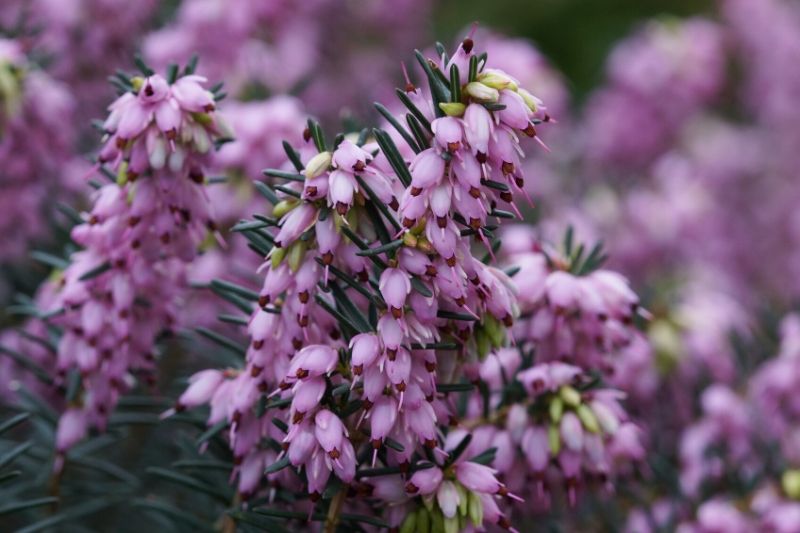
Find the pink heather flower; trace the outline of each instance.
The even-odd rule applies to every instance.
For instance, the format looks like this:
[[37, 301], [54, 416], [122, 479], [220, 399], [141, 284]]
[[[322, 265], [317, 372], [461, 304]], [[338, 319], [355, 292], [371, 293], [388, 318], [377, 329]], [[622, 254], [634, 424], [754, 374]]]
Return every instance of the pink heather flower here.
[[65, 411], [59, 422], [56, 437], [56, 447], [59, 452], [63, 453], [85, 437], [88, 431], [88, 425], [87, 416], [85, 412], [79, 409], [70, 408]]
[[443, 479], [442, 472], [439, 468], [434, 467], [417, 471], [411, 476], [406, 484], [405, 488], [408, 493], [415, 494], [419, 494], [425, 496], [432, 494], [437, 490]]
[[394, 316], [399, 319], [402, 315], [402, 311], [405, 304], [405, 301], [411, 291], [411, 286], [409, 278], [407, 274], [401, 270], [396, 268], [388, 268], [383, 271], [380, 278], [379, 287], [382, 295], [387, 304], [389, 305]]
[[375, 334], [363, 334], [357, 335], [350, 341], [351, 357], [351, 362], [354, 374], [359, 375], [363, 372], [364, 367], [370, 367], [380, 354], [380, 340]]
[[292, 361], [287, 374], [290, 378], [303, 379], [310, 377], [317, 377], [331, 372], [335, 367], [338, 360], [338, 353], [330, 347], [322, 345], [312, 345], [304, 348], [295, 355]]
[[[63, 383], [71, 369], [81, 373], [81, 398], [70, 410], [68, 426], [74, 427], [79, 415], [84, 430], [68, 432], [59, 451], [62, 455], [89, 426], [103, 430], [120, 394], [133, 385], [132, 371], [140, 373], [145, 379], [152, 379], [158, 334], [173, 327], [180, 294], [185, 281], [185, 264], [193, 259], [199, 244], [214, 225], [208, 203], [202, 191], [203, 171], [209, 146], [226, 128], [213, 112], [213, 96], [199, 85], [201, 77], [185, 77], [172, 86], [156, 74], [141, 81], [138, 92], [125, 93], [111, 107], [111, 114], [105, 124], [108, 138], [99, 158], [121, 176], [120, 182], [103, 185], [94, 195], [94, 205], [72, 232], [73, 240], [84, 248], [72, 254], [69, 265], [49, 282], [54, 288], [42, 303], [49, 310], [65, 309], [51, 319], [51, 324], [62, 329], [53, 365], [58, 383]], [[199, 375], [182, 399], [193, 406], [209, 400], [220, 380], [211, 372]], [[167, 123], [160, 119], [169, 108]], [[64, 464], [59, 459], [56, 469]]]
[[216, 391], [223, 379], [223, 375], [220, 371], [210, 369], [201, 371], [193, 375], [189, 381], [190, 384], [186, 391], [180, 396], [176, 406], [176, 410], [180, 410], [193, 407], [207, 403]]

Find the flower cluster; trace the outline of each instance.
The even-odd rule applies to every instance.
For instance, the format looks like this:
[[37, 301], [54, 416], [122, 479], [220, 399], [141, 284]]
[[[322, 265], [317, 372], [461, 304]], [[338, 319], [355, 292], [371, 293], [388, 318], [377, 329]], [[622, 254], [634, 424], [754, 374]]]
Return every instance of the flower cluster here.
[[[572, 251], [569, 241], [563, 257], [555, 250], [532, 238], [530, 231], [520, 226], [511, 228], [502, 235], [509, 244], [505, 259], [519, 270], [514, 275], [518, 292], [517, 299], [521, 314], [512, 331], [518, 347], [493, 350], [481, 365], [468, 369], [468, 376], [486, 385], [489, 396], [482, 401], [476, 397], [469, 407], [470, 416], [479, 424], [475, 432], [488, 432], [498, 452], [496, 467], [505, 477], [510, 489], [530, 496], [537, 508], [548, 508], [553, 490], [562, 483], [570, 502], [575, 503], [578, 489], [596, 482], [608, 487], [611, 479], [635, 471], [630, 467], [645, 458], [641, 430], [630, 419], [621, 402], [626, 393], [599, 384], [597, 377], [613, 382], [617, 359], [622, 352], [643, 341], [631, 323], [638, 311], [638, 299], [622, 276], [610, 271], [597, 269], [603, 258], [598, 247], [584, 259], [580, 250]], [[536, 489], [526, 491], [532, 482]]]
[[54, 275], [40, 307], [62, 331], [55, 352], [56, 383], [66, 384], [76, 377], [80, 386], [70, 399], [58, 427], [57, 449], [62, 454], [85, 435], [90, 427], [103, 428], [120, 394], [134, 386], [134, 372], [146, 378], [154, 367], [156, 338], [173, 324], [185, 276], [184, 265], [194, 258], [198, 244], [214, 226], [211, 211], [203, 189], [206, 161], [216, 141], [230, 134], [215, 110], [214, 95], [202, 87], [205, 79], [186, 71], [180, 78], [175, 71], [171, 80], [155, 74], [128, 79], [131, 87], [110, 106], [110, 114], [103, 126], [106, 139], [97, 161], [111, 181], [94, 192], [92, 207], [72, 231], [72, 239], [83, 248], [71, 255], [68, 266]]
[[[450, 394], [473, 388], [460, 380], [463, 363], [474, 364], [510, 341], [509, 328], [518, 314], [514, 284], [505, 273], [474, 256], [472, 241], [488, 246], [487, 263], [497, 242], [487, 223], [513, 215], [499, 207], [515, 209], [512, 194], [522, 186], [520, 133], [535, 137], [535, 125], [546, 118], [542, 104], [507, 74], [487, 67], [487, 57], [474, 54], [472, 39], [465, 39], [451, 59], [444, 53], [436, 62], [419, 56], [430, 86], [430, 99], [409, 83], [405, 97], [412, 134], [392, 119], [412, 156], [407, 163], [389, 135], [381, 130], [337, 138], [330, 149], [318, 125], [310, 121], [302, 149], [288, 151], [290, 168], [265, 170], [273, 179], [285, 179], [287, 184], [261, 187], [273, 205], [269, 216], [259, 218], [244, 232], [252, 244], [264, 250], [266, 275], [247, 327], [250, 339], [245, 368], [200, 372], [178, 401], [173, 411], [210, 403], [209, 425], [227, 420], [241, 495], [253, 495], [266, 480], [259, 474], [266, 466], [270, 483], [292, 483], [280, 468], [290, 465], [299, 470], [312, 502], [322, 498], [331, 477], [397, 505], [388, 518], [396, 525], [413, 529], [415, 520], [441, 521], [453, 530], [490, 523], [511, 527], [500, 504], [514, 497], [489, 465], [494, 452], [477, 459], [487, 448], [464, 428], [446, 429], [470, 413], [458, 411]], [[279, 444], [280, 455], [258, 445], [266, 440]], [[366, 475], [373, 468], [386, 469], [386, 475]], [[440, 72], [450, 72], [449, 83], [442, 82]]]

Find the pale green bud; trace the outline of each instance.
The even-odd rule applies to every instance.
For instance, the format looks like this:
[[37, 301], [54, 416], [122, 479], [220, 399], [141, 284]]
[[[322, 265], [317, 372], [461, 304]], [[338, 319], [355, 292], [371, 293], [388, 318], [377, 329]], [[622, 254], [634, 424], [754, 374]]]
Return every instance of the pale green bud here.
[[286, 254], [286, 248], [273, 248], [270, 254], [271, 266], [274, 269], [278, 268], [283, 260]]
[[541, 106], [543, 105], [543, 101], [537, 97], [533, 95], [526, 90], [518, 87], [517, 92], [523, 99], [526, 104], [532, 112], [536, 113]]
[[782, 474], [781, 485], [785, 494], [792, 499], [796, 500], [800, 499], [800, 470], [794, 469], [796, 470], [788, 470]]
[[273, 217], [279, 219], [281, 218], [297, 206], [300, 202], [296, 199], [288, 199], [286, 200], [282, 200], [276, 204], [273, 208], [272, 213]]
[[585, 428], [592, 433], [600, 433], [600, 426], [597, 418], [591, 408], [585, 404], [581, 404], [576, 409], [576, 413]]
[[332, 153], [325, 151], [314, 156], [306, 165], [304, 173], [307, 179], [318, 177], [329, 169], [332, 161]]
[[[128, 181], [128, 163], [123, 160], [120, 164], [117, 174], [116, 183], [121, 187], [125, 185]], [[132, 197], [128, 197], [128, 203], [132, 202]]]
[[460, 117], [464, 115], [466, 109], [465, 105], [459, 102], [448, 102], [444, 103], [439, 103], [440, 108], [447, 116], [454, 117]]
[[518, 87], [515, 80], [502, 71], [495, 69], [486, 69], [477, 75], [477, 81], [487, 86], [498, 90], [509, 89], [516, 91]]
[[468, 495], [469, 501], [468, 500], [469, 510], [469, 517], [475, 527], [480, 527], [483, 522], [483, 509], [482, 502], [478, 495], [470, 491]]
[[399, 533], [416, 533], [417, 529], [417, 513], [413, 512], [408, 514], [405, 519], [400, 526]]
[[469, 82], [465, 88], [465, 92], [474, 99], [481, 102], [492, 103], [499, 101], [499, 94], [498, 90], [490, 87], [479, 82]]
[[551, 419], [554, 424], [557, 424], [560, 420], [563, 414], [564, 410], [564, 404], [563, 399], [559, 396], [555, 396], [551, 401], [549, 407], [549, 414]]
[[431, 529], [431, 525], [430, 514], [426, 508], [423, 507], [417, 510], [416, 519], [417, 533], [430, 533]]
[[297, 272], [302, 264], [306, 252], [307, 246], [305, 241], [300, 240], [290, 245], [288, 252], [288, 263], [292, 272]]
[[579, 392], [571, 386], [565, 385], [560, 388], [559, 393], [565, 404], [569, 406], [574, 407], [578, 406], [581, 402], [581, 397]]
[[489, 337], [483, 328], [476, 328], [474, 335], [478, 356], [481, 361], [485, 360], [486, 356], [488, 355], [491, 350], [491, 342]]
[[468, 493], [466, 489], [459, 483], [457, 482], [455, 483], [459, 498], [458, 509], [459, 515], [466, 516], [468, 512]]
[[140, 76], [135, 76], [131, 78], [131, 85], [134, 92], [138, 92], [142, 87], [144, 84], [145, 78], [144, 78]]
[[444, 517], [441, 511], [437, 507], [430, 512], [431, 524], [430, 529], [431, 533], [445, 533]]
[[494, 347], [499, 348], [505, 344], [505, 329], [501, 323], [491, 315], [487, 315], [485, 319], [485, 323], [484, 327]]
[[548, 440], [550, 451], [552, 456], [556, 456], [560, 453], [561, 443], [560, 432], [558, 426], [552, 423], [548, 428]]
[[458, 533], [460, 529], [459, 526], [459, 519], [458, 515], [453, 517], [447, 518], [444, 519], [444, 533]]

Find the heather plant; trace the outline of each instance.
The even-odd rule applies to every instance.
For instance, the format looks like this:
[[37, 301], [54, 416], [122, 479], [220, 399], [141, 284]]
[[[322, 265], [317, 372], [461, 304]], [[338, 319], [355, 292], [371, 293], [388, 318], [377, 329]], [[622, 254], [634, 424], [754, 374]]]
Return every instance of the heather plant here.
[[[428, 28], [464, 24], [472, 2], [451, 6], [407, 0], [276, 2], [201, 0], [125, 5], [117, 0], [30, 1], [0, 5], [0, 260], [11, 305], [0, 317], [0, 529], [12, 531], [314, 531], [469, 532], [473, 531], [786, 532], [800, 531], [797, 381], [797, 301], [796, 71], [800, 14], [794, 0], [721, 0], [716, 11], [643, 21], [611, 47], [597, 87], [585, 87], [557, 69], [604, 24], [575, 14], [558, 31], [585, 31], [587, 39], [534, 42], [472, 25], [453, 50], [437, 42], [398, 64], [413, 43], [425, 43]], [[138, 76], [118, 69], [141, 46]], [[194, 52], [222, 91], [196, 74]], [[81, 155], [91, 144], [91, 124], [101, 133], [101, 145]]]
[[140, 63], [142, 76], [118, 78], [123, 94], [109, 107], [110, 115], [103, 124], [104, 144], [98, 155], [96, 169], [107, 181], [96, 188], [91, 209], [79, 217], [70, 237], [82, 248], [73, 252], [39, 292], [39, 301], [32, 302], [37, 315], [27, 334], [36, 337], [42, 330], [39, 319], [58, 331], [54, 340], [46, 338], [42, 342], [53, 350], [36, 350], [42, 356], [33, 363], [52, 369], [50, 382], [68, 393], [56, 406], [62, 413], [56, 434], [56, 472], [62, 468], [65, 453], [94, 427], [103, 429], [121, 393], [132, 387], [135, 373], [147, 382], [157, 355], [156, 339], [174, 326], [177, 302], [185, 285], [185, 267], [195, 256], [197, 247], [207, 233], [216, 231], [209, 202], [203, 191], [206, 161], [215, 144], [229, 137], [226, 124], [215, 114], [215, 95], [201, 86], [206, 79], [194, 74], [194, 64], [181, 71], [174, 65], [165, 78]]
[[[232, 515], [244, 523], [259, 516], [320, 519], [331, 532], [339, 522], [368, 516], [400, 530], [481, 528], [491, 524], [513, 530], [512, 514], [526, 515], [523, 497], [548, 500], [544, 476], [552, 459], [574, 504], [577, 488], [592, 479], [608, 480], [616, 463], [644, 455], [636, 431], [619, 403], [624, 393], [598, 387], [586, 373], [607, 367], [616, 350], [630, 342], [638, 300], [619, 275], [595, 269], [604, 260], [598, 247], [585, 257], [569, 245], [563, 260], [537, 246], [506, 259], [532, 266], [505, 272], [492, 264], [503, 248], [491, 222], [520, 214], [515, 194], [524, 198], [520, 137], [537, 138], [537, 126], [550, 120], [543, 104], [508, 73], [492, 68], [488, 55], [475, 53], [473, 39], [465, 38], [451, 58], [440, 45], [436, 60], [416, 54], [428, 85], [423, 91], [410, 82], [398, 94], [406, 108], [404, 117], [377, 106], [405, 146], [398, 149], [392, 136], [380, 129], [336, 137], [331, 148], [317, 123], [310, 121], [300, 149], [286, 145], [287, 164], [264, 174], [286, 184], [258, 186], [272, 206], [271, 214], [235, 226], [265, 258], [263, 287], [257, 292], [226, 283], [228, 294], [249, 298], [256, 306], [246, 323], [249, 338], [244, 367], [200, 371], [166, 416], [209, 403], [208, 426], [227, 435], [241, 499], [271, 503]], [[287, 508], [279, 494], [285, 490], [309, 494]], [[585, 319], [572, 318], [578, 298], [588, 298]], [[529, 475], [539, 480], [533, 493], [524, 482]], [[515, 284], [513, 274], [543, 289]], [[533, 317], [516, 326], [521, 312]]]

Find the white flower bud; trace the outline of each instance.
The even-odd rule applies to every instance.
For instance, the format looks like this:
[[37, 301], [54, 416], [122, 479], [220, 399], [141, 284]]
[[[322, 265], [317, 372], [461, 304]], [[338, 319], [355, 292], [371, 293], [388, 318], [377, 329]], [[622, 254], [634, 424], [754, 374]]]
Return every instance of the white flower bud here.
[[465, 90], [467, 94], [477, 101], [489, 103], [497, 102], [499, 98], [499, 91], [480, 82], [471, 82], [466, 86]]
[[311, 158], [306, 165], [304, 173], [307, 179], [311, 179], [319, 176], [328, 170], [332, 161], [332, 154], [327, 151], [318, 154]]

